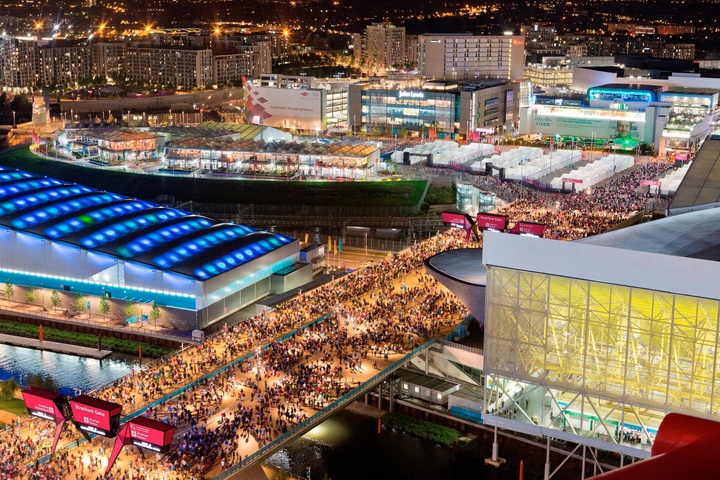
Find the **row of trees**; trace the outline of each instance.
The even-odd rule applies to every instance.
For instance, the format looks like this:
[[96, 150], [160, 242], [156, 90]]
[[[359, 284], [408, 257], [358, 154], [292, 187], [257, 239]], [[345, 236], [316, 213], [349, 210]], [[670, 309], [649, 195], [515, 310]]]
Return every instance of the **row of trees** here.
[[[85, 310], [87, 305], [86, 295], [79, 291], [75, 293], [69, 308], [75, 313], [79, 313]], [[99, 306], [99, 312], [104, 316], [110, 314], [111, 306], [108, 295], [104, 294], [100, 299]], [[160, 308], [156, 301], [153, 301], [148, 317], [152, 321], [156, 323], [161, 318], [161, 313]], [[52, 290], [50, 297], [50, 304], [53, 308], [57, 309], [62, 307], [62, 298], [57, 290]], [[133, 317], [138, 314], [135, 304], [130, 301], [126, 301], [123, 311], [125, 318]], [[28, 286], [25, 301], [30, 304], [35, 304], [38, 300], [38, 295], [36, 289], [32, 286]], [[8, 280], [5, 284], [3, 292], [3, 296], [8, 299], [12, 299], [15, 294], [14, 285]]]

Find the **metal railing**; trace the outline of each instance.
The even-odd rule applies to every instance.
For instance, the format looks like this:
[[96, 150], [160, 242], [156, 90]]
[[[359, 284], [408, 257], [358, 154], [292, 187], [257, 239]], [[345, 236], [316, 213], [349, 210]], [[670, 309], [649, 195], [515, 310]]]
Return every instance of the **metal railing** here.
[[213, 478], [220, 480], [231, 478], [242, 470], [264, 459], [285, 444], [302, 434], [308, 431], [318, 424], [353, 402], [360, 396], [371, 390], [374, 386], [388, 378], [394, 371], [401, 367], [413, 357], [433, 345], [437, 340], [432, 339], [404, 356], [400, 359], [350, 392], [339, 398], [334, 402], [308, 419], [300, 423], [292, 429], [243, 459], [240, 463], [234, 465]]
[[483, 355], [483, 349], [467, 346], [438, 337], [437, 342], [443, 345], [454, 348], [473, 353], [480, 355]]

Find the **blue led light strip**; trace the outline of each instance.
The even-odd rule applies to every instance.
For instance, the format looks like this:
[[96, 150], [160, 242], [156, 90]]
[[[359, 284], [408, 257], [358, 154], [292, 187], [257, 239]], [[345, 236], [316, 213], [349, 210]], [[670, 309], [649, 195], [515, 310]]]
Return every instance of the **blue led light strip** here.
[[34, 190], [40, 188], [45, 188], [53, 186], [61, 185], [64, 183], [54, 179], [44, 178], [37, 178], [15, 183], [10, 183], [7, 185], [0, 184], [0, 198], [16, 194], [30, 190]]
[[274, 235], [271, 237], [262, 239], [232, 252], [193, 270], [193, 272], [198, 278], [205, 279], [219, 274], [243, 264], [278, 248], [291, 242], [291, 238], [280, 235]]
[[72, 186], [67, 186], [50, 189], [40, 192], [30, 193], [26, 195], [4, 201], [0, 201], [0, 215], [3, 215], [28, 208], [48, 202], [55, 202], [73, 196], [94, 191], [95, 190], [88, 187], [74, 185]]
[[184, 216], [182, 212], [172, 209], [163, 209], [162, 211], [149, 213], [143, 213], [113, 224], [84, 237], [80, 240], [80, 244], [88, 248], [96, 248], [105, 244], [132, 233], [152, 226], [156, 224], [164, 222]]
[[11, 221], [11, 225], [16, 228], [25, 229], [32, 226], [75, 211], [95, 205], [101, 205], [110, 202], [124, 199], [120, 195], [108, 193], [98, 193], [84, 197], [80, 197], [49, 205], [44, 207], [27, 213]]
[[84, 229], [91, 227], [95, 224], [121, 216], [139, 212], [154, 207], [154, 204], [141, 201], [132, 201], [128, 199], [124, 203], [102, 208], [64, 220], [48, 227], [44, 231], [45, 235], [54, 238], [59, 238]]
[[158, 256], [153, 259], [153, 263], [160, 268], [165, 269], [169, 268], [173, 265], [188, 258], [195, 256], [214, 246], [238, 239], [254, 231], [252, 228], [242, 225], [227, 225], [207, 233], [181, 244]]
[[188, 220], [160, 229], [135, 239], [120, 247], [116, 250], [118, 255], [124, 258], [133, 257], [158, 246], [196, 231], [204, 229], [212, 225], [212, 221], [203, 217], [190, 217]]

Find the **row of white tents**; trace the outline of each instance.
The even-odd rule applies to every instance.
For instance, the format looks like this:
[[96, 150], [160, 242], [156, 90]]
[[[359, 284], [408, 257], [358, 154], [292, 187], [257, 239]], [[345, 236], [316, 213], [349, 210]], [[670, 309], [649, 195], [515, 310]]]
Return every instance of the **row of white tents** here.
[[545, 155], [542, 149], [534, 147], [519, 147], [485, 159], [480, 162], [475, 162], [471, 168], [475, 171], [483, 171], [487, 163], [491, 163], [495, 166], [505, 169], [505, 179], [518, 180], [525, 178], [537, 179], [552, 172], [566, 167], [582, 159], [582, 152], [578, 150], [557, 150]]
[[495, 148], [492, 144], [482, 143], [473, 143], [460, 146], [456, 141], [436, 141], [417, 145], [400, 151], [393, 152], [391, 156], [392, 161], [396, 163], [402, 163], [406, 152], [410, 153], [410, 161], [411, 165], [427, 160], [425, 156], [429, 154], [433, 156], [433, 164], [439, 166], [447, 166], [455, 164], [460, 165], [465, 164], [473, 160], [484, 157], [495, 153]]
[[575, 183], [575, 190], [581, 190], [589, 188], [611, 177], [615, 174], [631, 168], [634, 164], [634, 157], [629, 155], [620, 155], [610, 154], [570, 172], [554, 178], [551, 181], [551, 187], [555, 189], [562, 189], [565, 182], [565, 188], [568, 189]]

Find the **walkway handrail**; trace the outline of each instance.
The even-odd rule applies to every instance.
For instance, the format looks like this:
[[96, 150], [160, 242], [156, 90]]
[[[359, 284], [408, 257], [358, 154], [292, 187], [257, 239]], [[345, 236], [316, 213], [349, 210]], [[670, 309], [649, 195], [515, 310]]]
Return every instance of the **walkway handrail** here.
[[245, 468], [259, 461], [276, 450], [283, 444], [297, 437], [303, 430], [307, 431], [337, 411], [344, 408], [358, 397], [374, 387], [378, 383], [388, 377], [396, 370], [401, 367], [412, 358], [435, 343], [437, 339], [431, 339], [403, 357], [376, 375], [364, 382], [311, 417], [300, 423], [290, 430], [246, 457], [240, 462], [230, 467], [213, 478], [217, 480], [222, 480], [231, 477]]
[[449, 341], [443, 338], [438, 337], [437, 342], [446, 346], [477, 354], [479, 355], [483, 355], [483, 349], [478, 348], [464, 345], [455, 342]]

